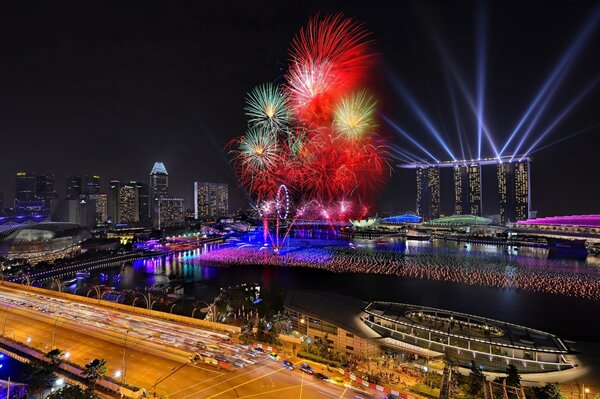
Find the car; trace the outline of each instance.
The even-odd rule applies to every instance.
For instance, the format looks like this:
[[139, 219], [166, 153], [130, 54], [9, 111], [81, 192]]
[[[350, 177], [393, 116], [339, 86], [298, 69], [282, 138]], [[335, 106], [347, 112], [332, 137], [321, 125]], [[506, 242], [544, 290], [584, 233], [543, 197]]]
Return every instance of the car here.
[[285, 360], [281, 362], [281, 364], [282, 366], [289, 370], [294, 370], [295, 368], [295, 367], [292, 362], [288, 360]]
[[245, 362], [239, 359], [237, 359], [232, 363], [234, 367], [240, 368], [244, 368], [245, 366]]
[[279, 361], [280, 359], [280, 357], [277, 353], [273, 352], [272, 352], [268, 355], [269, 359], [270, 359], [274, 361]]
[[219, 354], [214, 357], [216, 360], [224, 362], [227, 361], [227, 357], [225, 355]]
[[264, 349], [260, 347], [256, 346], [258, 347], [253, 348], [253, 349], [255, 352], [264, 353]]
[[314, 370], [306, 363], [302, 363], [299, 368], [301, 371], [310, 375], [312, 375], [314, 374]]
[[313, 374], [314, 377], [321, 380], [327, 381], [330, 378], [325, 375], [321, 373], [317, 373]]

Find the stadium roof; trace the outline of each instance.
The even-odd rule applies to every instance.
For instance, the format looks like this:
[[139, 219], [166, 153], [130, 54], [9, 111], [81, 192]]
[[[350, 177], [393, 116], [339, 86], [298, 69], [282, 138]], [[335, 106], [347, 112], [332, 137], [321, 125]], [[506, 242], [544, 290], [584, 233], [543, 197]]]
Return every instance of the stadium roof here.
[[367, 326], [361, 319], [361, 315], [364, 315], [363, 308], [367, 304], [358, 299], [342, 295], [326, 292], [302, 290], [294, 290], [287, 293], [284, 304], [285, 307], [310, 317], [326, 321], [334, 325], [358, 336], [364, 338], [378, 338], [381, 336]]
[[516, 225], [561, 225], [568, 226], [585, 227], [600, 228], [600, 215], [572, 215], [568, 216], [560, 216], [550, 217], [531, 219], [523, 221], [518, 221]]
[[450, 225], [454, 226], [475, 225], [488, 225], [493, 223], [493, 220], [486, 218], [478, 216], [470, 215], [454, 215], [431, 220], [424, 224], [431, 225]]
[[422, 222], [422, 217], [412, 214], [403, 214], [401, 215], [397, 215], [384, 218], [381, 220], [385, 223], [418, 223]]
[[150, 174], [152, 175], [155, 174], [161, 174], [168, 175], [167, 171], [163, 163], [161, 162], [155, 162]]

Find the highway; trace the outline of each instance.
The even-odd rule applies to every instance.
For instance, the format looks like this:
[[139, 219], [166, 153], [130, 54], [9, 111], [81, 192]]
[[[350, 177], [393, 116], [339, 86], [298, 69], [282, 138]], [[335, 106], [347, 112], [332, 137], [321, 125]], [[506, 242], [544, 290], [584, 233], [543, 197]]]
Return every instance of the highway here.
[[[301, 372], [298, 368], [292, 371], [286, 369], [277, 361], [272, 361], [264, 354], [258, 354], [249, 348], [231, 342], [226, 335], [214, 331], [127, 313], [106, 308], [23, 291], [3, 286], [0, 290], [0, 319], [5, 336], [47, 352], [54, 346], [68, 352], [70, 361], [83, 365], [97, 357], [107, 360], [108, 375], [115, 376], [118, 371], [125, 372], [126, 382], [156, 393], [159, 397], [176, 399], [197, 398], [340, 398], [353, 399], [384, 398], [384, 394], [373, 391], [367, 392], [321, 380]], [[224, 356], [230, 364], [239, 359], [244, 362], [245, 367], [227, 371], [199, 361], [193, 364], [186, 357], [195, 352], [201, 353], [207, 357]], [[299, 359], [291, 359], [297, 366], [301, 363]]]

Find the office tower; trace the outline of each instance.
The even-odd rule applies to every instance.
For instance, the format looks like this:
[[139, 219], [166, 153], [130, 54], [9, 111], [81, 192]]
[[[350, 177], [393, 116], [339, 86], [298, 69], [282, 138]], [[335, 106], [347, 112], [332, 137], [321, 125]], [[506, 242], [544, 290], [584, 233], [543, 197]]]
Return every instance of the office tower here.
[[530, 203], [529, 199], [530, 193], [529, 175], [530, 171], [529, 158], [525, 160], [498, 164], [497, 169], [498, 191], [500, 207], [500, 219], [503, 224], [527, 219], [529, 215], [529, 207]]
[[55, 175], [36, 175], [36, 181], [35, 198], [38, 200], [43, 200], [47, 201], [49, 207], [49, 202], [57, 198], [57, 194], [55, 190]]
[[468, 196], [468, 177], [467, 166], [461, 165], [463, 166], [454, 166], [454, 185], [455, 205], [455, 209], [454, 213], [457, 215], [461, 215], [464, 214], [467, 208]]
[[108, 195], [103, 193], [98, 194], [88, 194], [88, 201], [94, 201], [96, 208], [95, 207], [96, 223], [97, 225], [101, 225], [106, 223], [108, 218]]
[[16, 184], [15, 197], [16, 201], [35, 201], [36, 179], [36, 175], [32, 173], [18, 172], [16, 175]]
[[119, 194], [119, 215], [118, 219], [119, 223], [135, 223], [139, 221], [138, 193], [137, 189], [134, 184], [128, 183], [121, 187]]
[[229, 214], [228, 197], [228, 185], [224, 183], [196, 182], [194, 184], [194, 218], [197, 220], [203, 218], [215, 219]]
[[157, 202], [157, 217], [156, 219], [157, 223], [155, 227], [159, 229], [162, 229], [170, 227], [180, 227], [184, 225], [184, 211], [183, 198], [165, 197], [160, 197]]
[[476, 216], [481, 216], [481, 166], [477, 164], [454, 166], [454, 182], [455, 204], [455, 215], [468, 214]]
[[70, 176], [68, 175], [66, 179], [66, 199], [75, 200], [81, 199], [82, 191], [81, 176]]
[[94, 194], [100, 194], [100, 176], [99, 176], [93, 175], [95, 176], [85, 176], [85, 195], [88, 196]]
[[148, 223], [150, 219], [149, 198], [149, 194], [148, 185], [142, 182], [136, 181], [132, 181], [128, 183], [136, 188], [137, 194], [137, 202], [138, 214], [139, 216], [137, 221], [143, 223]]
[[481, 216], [482, 202], [482, 190], [481, 165], [477, 164], [472, 164], [467, 167], [468, 169], [468, 196], [469, 214], [476, 216]]
[[150, 198], [149, 217], [153, 217], [156, 212], [157, 207], [159, 198], [168, 196], [168, 186], [169, 186], [167, 170], [162, 162], [155, 162], [152, 169], [150, 173], [150, 177], [149, 192]]
[[119, 212], [120, 214], [119, 206], [120, 192], [121, 188], [121, 184], [119, 180], [111, 180], [109, 184], [108, 207], [108, 220], [113, 224], [119, 224]]
[[423, 167], [417, 169], [417, 214], [423, 217], [424, 220], [429, 220], [439, 218], [440, 214], [440, 170], [436, 167]]

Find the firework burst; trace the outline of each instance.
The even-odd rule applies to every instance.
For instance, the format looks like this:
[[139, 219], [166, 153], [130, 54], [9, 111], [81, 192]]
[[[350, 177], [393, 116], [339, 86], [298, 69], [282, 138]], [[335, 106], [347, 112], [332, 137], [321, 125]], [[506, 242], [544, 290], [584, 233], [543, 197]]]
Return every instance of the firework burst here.
[[375, 119], [376, 101], [364, 91], [361, 91], [344, 97], [336, 108], [334, 115], [334, 128], [339, 134], [351, 139], [355, 139], [373, 131], [376, 126]]
[[281, 88], [271, 83], [266, 83], [256, 87], [247, 94], [245, 111], [249, 119], [249, 124], [272, 130], [285, 130], [290, 120], [290, 112], [288, 106], [288, 94], [283, 92]]

